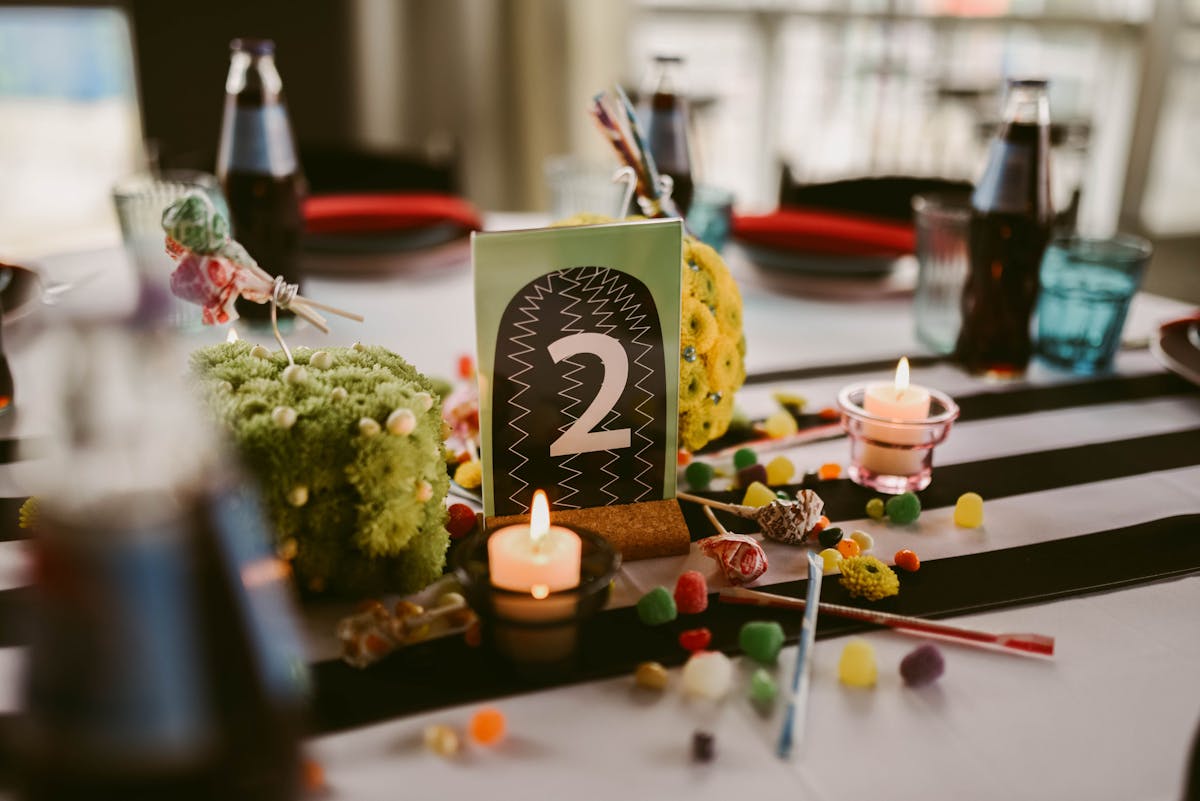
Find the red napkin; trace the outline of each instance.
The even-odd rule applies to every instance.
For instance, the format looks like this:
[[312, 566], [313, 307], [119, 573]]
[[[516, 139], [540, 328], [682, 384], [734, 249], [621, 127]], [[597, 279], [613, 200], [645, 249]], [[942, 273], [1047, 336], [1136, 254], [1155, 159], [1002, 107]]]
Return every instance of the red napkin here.
[[458, 197], [441, 194], [338, 194], [313, 196], [306, 199], [304, 206], [305, 229], [308, 234], [362, 234], [413, 229], [444, 223], [458, 224], [466, 231], [482, 229], [482, 220], [472, 205]]
[[914, 252], [915, 234], [913, 225], [841, 213], [789, 207], [764, 215], [749, 216], [735, 215], [731, 223], [734, 237], [752, 244], [807, 253], [855, 256], [897, 256]]

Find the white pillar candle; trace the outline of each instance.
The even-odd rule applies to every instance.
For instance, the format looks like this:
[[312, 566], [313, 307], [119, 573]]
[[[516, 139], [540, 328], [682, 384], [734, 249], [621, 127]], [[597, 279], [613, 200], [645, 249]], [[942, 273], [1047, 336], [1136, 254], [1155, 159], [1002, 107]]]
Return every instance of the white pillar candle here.
[[564, 527], [550, 525], [548, 504], [545, 493], [539, 490], [535, 493], [530, 523], [503, 527], [488, 538], [489, 569], [492, 586], [519, 592], [528, 592], [536, 598], [544, 598], [551, 592], [570, 589], [579, 586], [581, 566], [581, 538], [573, 531]]
[[[863, 429], [867, 439], [901, 447], [890, 447], [880, 444], [865, 443], [861, 460], [862, 466], [878, 474], [911, 476], [922, 468], [923, 452], [910, 447], [922, 443], [923, 432], [916, 429], [900, 429], [881, 423], [865, 423]], [[868, 414], [881, 418], [899, 421], [921, 421], [928, 418], [931, 402], [930, 393], [925, 388], [909, 383], [909, 366], [906, 358], [902, 358], [898, 364], [894, 381], [890, 383], [877, 383], [868, 387], [863, 399], [863, 408]]]

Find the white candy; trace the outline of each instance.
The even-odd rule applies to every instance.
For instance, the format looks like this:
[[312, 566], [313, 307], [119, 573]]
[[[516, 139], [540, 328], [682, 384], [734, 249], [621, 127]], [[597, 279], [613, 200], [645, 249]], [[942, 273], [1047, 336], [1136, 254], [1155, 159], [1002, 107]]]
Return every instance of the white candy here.
[[416, 489], [416, 497], [419, 502], [428, 502], [433, 496], [433, 486], [427, 481], [422, 480], [418, 482]]
[[365, 351], [365, 346], [359, 341], [355, 341], [352, 346], [351, 346], [353, 350], [360, 352]]
[[466, 601], [463, 595], [457, 592], [450, 591], [443, 594], [437, 599], [436, 604], [437, 608], [448, 607], [466, 607]]
[[309, 363], [312, 368], [324, 370], [333, 367], [333, 358], [331, 354], [322, 350], [314, 352], [310, 358]]
[[250, 355], [258, 358], [267, 359], [271, 358], [271, 351], [262, 345], [256, 345], [250, 350]]
[[282, 373], [282, 378], [285, 383], [296, 385], [304, 383], [308, 378], [307, 370], [303, 366], [293, 364], [284, 369]]
[[693, 655], [684, 666], [682, 676], [682, 685], [685, 693], [715, 700], [719, 700], [729, 693], [733, 678], [733, 666], [731, 660], [721, 652], [700, 652]]
[[426, 411], [430, 410], [433, 405], [433, 398], [428, 392], [421, 392], [414, 395], [414, 400]]
[[378, 422], [372, 418], [363, 417], [359, 420], [358, 425], [359, 432], [364, 436], [371, 437], [380, 433], [382, 429]]
[[304, 485], [297, 485], [290, 490], [287, 496], [287, 500], [289, 504], [295, 507], [302, 507], [307, 503], [309, 495], [309, 489]]
[[338, 386], [340, 387], [335, 387], [331, 390], [330, 395], [331, 400], [336, 401], [345, 401], [348, 397], [348, 392], [345, 388]]
[[386, 421], [386, 425], [390, 433], [400, 436], [406, 436], [412, 433], [417, 424], [416, 417], [410, 409], [400, 408], [393, 411], [388, 417]]
[[859, 530], [854, 530], [850, 535], [850, 539], [859, 545], [861, 552], [865, 554], [871, 550], [875, 544], [872, 536], [866, 532]]
[[223, 380], [218, 383], [217, 386], [221, 391], [228, 392], [233, 392], [233, 386], [231, 382]]
[[287, 406], [279, 406], [274, 408], [271, 414], [272, 420], [278, 427], [285, 429], [289, 429], [296, 423], [298, 414], [295, 409]]

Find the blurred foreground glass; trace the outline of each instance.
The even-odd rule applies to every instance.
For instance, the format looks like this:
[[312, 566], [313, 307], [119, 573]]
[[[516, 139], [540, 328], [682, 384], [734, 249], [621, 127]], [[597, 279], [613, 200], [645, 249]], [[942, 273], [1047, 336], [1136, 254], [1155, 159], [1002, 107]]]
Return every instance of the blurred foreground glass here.
[[961, 324], [962, 293], [969, 266], [968, 231], [971, 214], [970, 196], [965, 193], [934, 193], [913, 198], [919, 269], [917, 286], [914, 301], [914, 328], [917, 339], [937, 354], [948, 354], [954, 351]]
[[1037, 351], [1042, 359], [1054, 366], [1078, 373], [1089, 374], [1109, 369], [1119, 345], [1130, 302], [1139, 287], [1152, 253], [1152, 244], [1136, 236], [1118, 235], [1105, 240], [1071, 236], [1055, 240], [1046, 251], [1040, 271], [1041, 291], [1037, 313]]
[[719, 252], [723, 250], [729, 237], [734, 196], [731, 191], [710, 185], [700, 185], [695, 188], [687, 218], [688, 229], [698, 238]]
[[547, 159], [544, 168], [545, 177], [550, 196], [550, 209], [552, 220], [559, 221], [581, 213], [623, 217], [623, 204], [627, 183], [613, 181], [616, 168], [587, 163], [573, 156], [560, 156]]
[[125, 248], [138, 273], [140, 295], [137, 315], [140, 321], [165, 322], [185, 331], [196, 331], [202, 327], [200, 306], [175, 297], [170, 290], [170, 276], [176, 265], [166, 253], [161, 222], [163, 209], [193, 190], [201, 190], [212, 200], [218, 211], [228, 219], [228, 209], [215, 176], [197, 171], [168, 171], [156, 175], [138, 175], [121, 182], [113, 190], [113, 199], [118, 215]]

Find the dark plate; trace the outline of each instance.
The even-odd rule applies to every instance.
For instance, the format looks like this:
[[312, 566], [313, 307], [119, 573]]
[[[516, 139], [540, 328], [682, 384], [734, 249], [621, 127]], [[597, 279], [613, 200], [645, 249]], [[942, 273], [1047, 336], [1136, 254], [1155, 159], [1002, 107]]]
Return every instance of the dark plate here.
[[896, 266], [897, 256], [841, 256], [834, 254], [819, 254], [780, 249], [739, 241], [739, 245], [754, 264], [765, 270], [800, 274], [862, 278], [879, 277], [888, 274]]
[[307, 252], [348, 255], [361, 254], [407, 253], [438, 246], [465, 236], [467, 232], [459, 224], [447, 222], [416, 228], [365, 234], [306, 234], [302, 240], [302, 247]]
[[1200, 314], [1162, 324], [1156, 336], [1151, 341], [1151, 349], [1160, 362], [1169, 369], [1191, 382], [1200, 385]]

